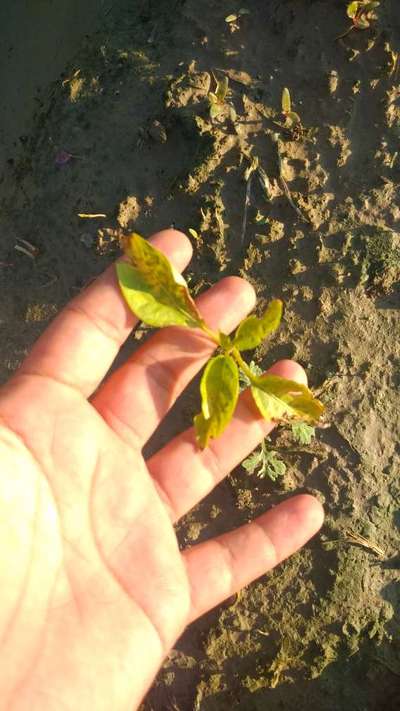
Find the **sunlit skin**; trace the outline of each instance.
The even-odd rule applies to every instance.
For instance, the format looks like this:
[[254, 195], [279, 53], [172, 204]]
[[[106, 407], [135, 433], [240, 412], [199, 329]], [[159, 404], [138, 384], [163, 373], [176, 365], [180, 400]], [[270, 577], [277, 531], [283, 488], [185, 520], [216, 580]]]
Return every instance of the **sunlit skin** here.
[[[318, 531], [324, 517], [319, 502], [309, 495], [295, 496], [242, 527], [227, 533], [179, 552], [173, 524], [203, 498], [261, 441], [272, 428], [256, 411], [248, 392], [242, 394], [234, 417], [222, 436], [202, 451], [197, 446], [192, 428], [176, 437], [145, 463], [141, 453], [144, 445], [188, 383], [209, 358], [215, 345], [187, 329], [163, 328], [136, 350], [133, 356], [107, 379], [108, 370], [137, 322], [120, 296], [113, 265], [60, 313], [35, 346], [19, 370], [0, 391], [0, 708], [9, 711], [74, 711], [78, 709], [130, 711], [138, 707], [167, 653], [188, 624], [296, 551]], [[200, 312], [212, 327], [230, 333], [255, 305], [253, 287], [239, 278], [226, 278], [196, 300]], [[191, 258], [191, 246], [183, 234], [168, 229], [154, 236], [152, 242], [167, 255], [178, 269], [183, 270]], [[304, 371], [292, 361], [280, 361], [271, 372], [306, 383]]]

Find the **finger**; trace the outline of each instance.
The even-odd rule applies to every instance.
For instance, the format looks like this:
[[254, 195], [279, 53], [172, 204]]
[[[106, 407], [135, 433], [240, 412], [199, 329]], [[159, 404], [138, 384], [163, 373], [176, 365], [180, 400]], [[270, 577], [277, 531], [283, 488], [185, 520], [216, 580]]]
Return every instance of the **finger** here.
[[[149, 470], [169, 508], [173, 520], [177, 520], [200, 501], [265, 438], [276, 425], [263, 419], [253, 401], [251, 394], [248, 390], [241, 394], [233, 419], [221, 436], [211, 441], [207, 448], [200, 450], [197, 445], [193, 428], [177, 436], [151, 458], [147, 463]], [[284, 360], [274, 365], [268, 372], [302, 383], [307, 384], [306, 374], [301, 366], [292, 361]]]
[[299, 495], [288, 500], [251, 522], [231, 532], [197, 545], [183, 552], [183, 557], [186, 565], [191, 591], [191, 611], [190, 622], [214, 607], [249, 583], [277, 565], [304, 545], [320, 528], [323, 522], [323, 510], [319, 501], [308, 495]]
[[[125, 439], [135, 445], [142, 446], [151, 435], [180, 394], [208, 359], [215, 348], [214, 344], [200, 332], [181, 328], [166, 328], [159, 331], [134, 353], [132, 357], [105, 382], [93, 398], [93, 403], [105, 420]], [[237, 277], [230, 277], [221, 281], [197, 299], [196, 303], [203, 317], [212, 328], [229, 332], [254, 308], [255, 298], [254, 290], [249, 283]]]
[[[89, 396], [96, 388], [107, 372], [122, 345], [137, 322], [121, 295], [117, 282], [114, 263], [86, 289], [65, 307], [35, 344], [30, 354], [22, 365], [18, 373], [39, 375], [55, 379], [80, 390], [85, 396]], [[192, 254], [192, 249], [189, 241], [185, 235], [174, 230], [165, 230], [154, 235], [150, 242], [168, 256], [178, 270], [182, 270], [187, 266]]]

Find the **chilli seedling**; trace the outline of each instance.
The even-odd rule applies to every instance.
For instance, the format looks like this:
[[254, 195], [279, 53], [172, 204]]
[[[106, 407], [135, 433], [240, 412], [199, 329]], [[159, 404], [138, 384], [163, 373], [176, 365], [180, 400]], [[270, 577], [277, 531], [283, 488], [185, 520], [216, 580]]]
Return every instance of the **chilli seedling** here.
[[286, 126], [290, 128], [297, 125], [301, 125], [301, 121], [300, 117], [296, 112], [292, 111], [291, 96], [288, 88], [284, 88], [282, 94], [282, 112], [285, 118]]
[[294, 418], [316, 423], [323, 412], [323, 406], [305, 385], [272, 374], [256, 375], [242, 357], [242, 352], [256, 348], [264, 339], [278, 328], [282, 314], [282, 301], [272, 300], [261, 318], [251, 314], [240, 323], [233, 336], [211, 329], [204, 320], [198, 310], [185, 281], [165, 256], [135, 232], [123, 240], [123, 247], [129, 261], [116, 263], [117, 275], [122, 294], [133, 313], [146, 324], [155, 327], [177, 326], [200, 330], [218, 349], [218, 353], [207, 362], [200, 384], [201, 402], [201, 412], [194, 417], [194, 424], [198, 445], [202, 448], [207, 446], [211, 438], [217, 437], [223, 432], [233, 416], [239, 396], [239, 376], [240, 370], [248, 380], [254, 402], [262, 416], [268, 420], [285, 421]]
[[370, 28], [372, 22], [374, 22], [377, 18], [375, 11], [380, 6], [380, 0], [378, 0], [371, 2], [368, 0], [356, 0], [349, 3], [346, 10], [347, 16], [352, 20], [352, 24], [350, 26], [345, 32], [336, 38], [337, 40], [342, 39], [352, 32], [354, 30], [366, 30]]
[[225, 21], [229, 26], [232, 32], [238, 30], [241, 19], [245, 16], [250, 14], [249, 10], [245, 8], [241, 8], [236, 14], [229, 14], [226, 18], [225, 16]]
[[228, 100], [230, 96], [229, 81], [228, 76], [225, 76], [218, 80], [213, 73], [213, 75], [216, 85], [215, 91], [209, 91], [208, 95], [209, 105], [209, 113], [212, 121], [223, 113], [226, 107], [229, 107], [229, 115], [233, 123], [236, 119], [236, 112], [232, 103]]

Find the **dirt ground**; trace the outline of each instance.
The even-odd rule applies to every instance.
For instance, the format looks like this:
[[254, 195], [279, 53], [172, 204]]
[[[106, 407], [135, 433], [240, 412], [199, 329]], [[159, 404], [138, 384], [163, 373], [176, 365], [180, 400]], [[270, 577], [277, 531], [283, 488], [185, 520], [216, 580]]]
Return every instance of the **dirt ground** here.
[[[179, 537], [185, 546], [240, 524], [294, 492], [311, 491], [326, 505], [326, 523], [321, 533], [304, 550], [190, 627], [176, 645], [143, 705], [143, 711], [205, 711], [242, 710], [394, 711], [400, 708], [400, 495], [399, 462], [400, 402], [399, 290], [400, 280], [400, 59], [400, 7], [397, 0], [382, 0], [370, 29], [335, 39], [349, 27], [345, 0], [248, 0], [237, 23], [224, 20], [242, 7], [237, 0], [142, 0], [111, 11], [103, 29], [88, 39], [57, 82], [51, 86], [8, 184], [2, 186], [0, 264], [1, 382], [15, 369], [39, 333], [63, 304], [114, 259], [120, 233], [133, 228], [145, 235], [169, 225], [198, 231], [187, 279], [196, 293], [227, 274], [242, 274], [256, 286], [260, 308], [273, 296], [285, 300], [285, 322], [271, 344], [256, 351], [254, 360], [264, 368], [280, 357], [295, 357], [307, 370], [311, 384], [327, 407], [326, 421], [310, 446], [294, 446], [284, 431], [274, 437], [273, 448], [282, 450], [287, 472], [275, 481], [250, 475], [240, 467], [179, 525]], [[184, 396], [149, 448], [188, 424], [197, 406], [195, 389]], [[228, 76], [230, 93], [213, 122], [210, 118], [208, 92], [216, 89], [214, 77]], [[280, 95], [287, 86], [302, 127], [284, 128]], [[22, 238], [38, 249], [34, 258], [14, 249]], [[77, 213], [105, 213], [105, 218], [83, 219]]]

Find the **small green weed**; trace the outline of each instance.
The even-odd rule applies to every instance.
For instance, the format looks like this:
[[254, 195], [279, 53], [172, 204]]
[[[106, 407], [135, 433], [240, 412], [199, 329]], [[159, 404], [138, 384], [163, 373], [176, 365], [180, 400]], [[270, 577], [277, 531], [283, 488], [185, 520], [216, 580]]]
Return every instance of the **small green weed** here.
[[277, 452], [267, 447], [267, 437], [262, 443], [259, 448], [252, 453], [247, 459], [243, 461], [242, 465], [249, 474], [256, 474], [259, 478], [263, 478], [267, 477], [273, 481], [284, 475], [286, 471], [286, 465], [283, 460], [279, 458]]
[[291, 424], [291, 428], [292, 434], [294, 438], [299, 444], [304, 445], [310, 445], [312, 441], [315, 436], [315, 427], [311, 426], [305, 422], [295, 422]]

